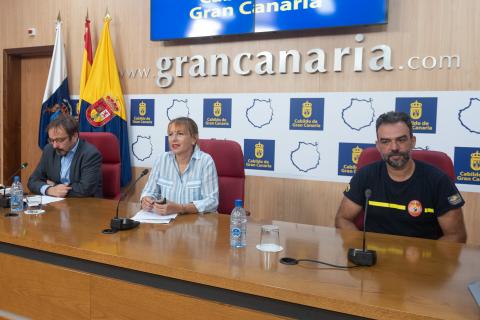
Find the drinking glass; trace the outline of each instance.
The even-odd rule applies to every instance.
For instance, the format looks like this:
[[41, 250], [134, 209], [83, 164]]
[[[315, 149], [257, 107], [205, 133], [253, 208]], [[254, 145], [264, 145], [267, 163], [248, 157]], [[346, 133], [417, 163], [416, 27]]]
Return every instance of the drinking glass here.
[[31, 214], [37, 214], [45, 212], [42, 208], [42, 196], [40, 195], [34, 195], [32, 196], [28, 196], [26, 197], [27, 209], [24, 213]]
[[283, 248], [280, 244], [279, 231], [279, 227], [275, 225], [263, 225], [261, 228], [260, 243], [255, 247], [259, 250], [266, 252], [278, 252], [283, 250]]

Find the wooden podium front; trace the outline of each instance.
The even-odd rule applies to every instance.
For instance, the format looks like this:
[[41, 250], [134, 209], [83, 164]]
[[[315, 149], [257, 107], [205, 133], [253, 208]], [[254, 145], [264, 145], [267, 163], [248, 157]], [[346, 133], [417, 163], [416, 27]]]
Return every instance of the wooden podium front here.
[[[286, 249], [279, 253], [263, 253], [254, 248], [260, 237], [260, 224], [249, 220], [246, 249], [229, 248], [229, 216], [220, 214], [182, 215], [168, 225], [141, 224], [139, 228], [110, 235], [101, 234], [101, 230], [107, 227], [115, 211], [116, 202], [102, 199], [69, 199], [46, 206], [46, 213], [36, 216], [0, 217], [0, 312], [36, 319], [274, 319], [283, 318], [324, 319], [350, 319], [360, 317], [384, 319], [479, 319], [480, 311], [466, 288], [469, 283], [480, 279], [480, 248], [444, 242], [368, 233], [368, 248], [377, 250], [378, 262], [374, 267], [342, 270], [306, 263], [294, 266], [281, 265], [278, 261], [280, 257], [310, 258], [345, 266], [347, 248], [361, 246], [361, 232], [342, 232], [331, 228], [274, 221], [280, 228], [281, 245]], [[139, 207], [135, 204], [129, 204], [119, 210], [132, 216]]]

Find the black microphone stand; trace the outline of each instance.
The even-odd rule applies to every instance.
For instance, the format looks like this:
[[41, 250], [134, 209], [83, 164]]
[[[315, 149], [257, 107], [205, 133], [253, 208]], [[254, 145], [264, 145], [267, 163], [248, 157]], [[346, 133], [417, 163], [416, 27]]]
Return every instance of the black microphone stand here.
[[360, 266], [371, 266], [375, 265], [377, 260], [376, 251], [372, 250], [366, 250], [366, 222], [368, 207], [368, 203], [372, 193], [370, 189], [365, 189], [365, 199], [366, 197], [365, 205], [363, 231], [363, 249], [349, 248], [348, 253], [348, 260], [354, 264]]
[[127, 218], [123, 217], [119, 217], [119, 204], [130, 192], [139, 180], [144, 176], [148, 174], [149, 170], [145, 169], [129, 188], [126, 192], [122, 194], [118, 202], [117, 201], [116, 213], [115, 217], [111, 219], [110, 228], [102, 230], [102, 233], [107, 234], [112, 234], [121, 231], [129, 230], [139, 226], [140, 222]]

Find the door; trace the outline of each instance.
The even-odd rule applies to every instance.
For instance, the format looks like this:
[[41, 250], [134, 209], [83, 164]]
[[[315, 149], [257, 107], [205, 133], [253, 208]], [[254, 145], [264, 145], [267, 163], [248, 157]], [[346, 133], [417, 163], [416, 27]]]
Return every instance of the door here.
[[21, 140], [21, 162], [28, 162], [28, 167], [21, 171], [21, 180], [26, 191], [27, 181], [40, 159], [42, 151], [38, 145], [38, 131], [41, 107], [46, 83], [47, 81], [51, 57], [30, 57], [21, 59], [21, 126], [20, 130]]
[[37, 145], [38, 133], [38, 124], [44, 90], [48, 76], [49, 66], [54, 46], [42, 46], [40, 47], [33, 47], [9, 49], [4, 49], [3, 54], [4, 61], [3, 80], [3, 118], [2, 129], [3, 133], [2, 152], [0, 160], [2, 171], [2, 182], [7, 185], [11, 185], [11, 177], [23, 162], [28, 162], [28, 167], [22, 171], [21, 178], [26, 190], [27, 179], [36, 166], [42, 152]]

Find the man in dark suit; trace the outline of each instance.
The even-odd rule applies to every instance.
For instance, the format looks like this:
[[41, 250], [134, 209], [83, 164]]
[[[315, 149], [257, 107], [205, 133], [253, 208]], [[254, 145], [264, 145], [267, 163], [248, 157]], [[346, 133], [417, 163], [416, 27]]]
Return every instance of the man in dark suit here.
[[49, 123], [47, 127], [48, 137], [49, 144], [44, 147], [42, 156], [39, 163], [29, 179], [28, 184], [30, 191], [34, 193], [58, 197], [102, 197], [102, 180], [101, 167], [102, 157], [99, 151], [92, 145], [84, 141], [79, 139], [79, 129], [78, 122], [70, 116], [66, 115], [62, 115]]

